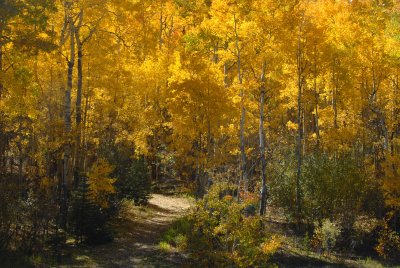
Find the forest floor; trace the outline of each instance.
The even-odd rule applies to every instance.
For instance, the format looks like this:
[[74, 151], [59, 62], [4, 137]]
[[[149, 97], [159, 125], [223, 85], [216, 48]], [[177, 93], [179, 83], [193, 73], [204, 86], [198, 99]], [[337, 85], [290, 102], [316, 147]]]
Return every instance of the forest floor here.
[[[114, 241], [103, 245], [91, 246], [82, 244], [76, 245], [73, 241], [69, 241], [68, 246], [63, 252], [62, 265], [56, 267], [83, 267], [87, 268], [92, 267], [110, 268], [119, 267], [123, 268], [136, 267], [140, 268], [167, 267], [195, 267], [186, 253], [175, 248], [163, 249], [160, 246], [166, 232], [178, 219], [186, 215], [190, 207], [194, 204], [193, 200], [187, 197], [181, 197], [153, 194], [148, 205], [138, 207], [129, 202], [125, 203], [119, 217], [112, 221], [112, 228], [115, 232]], [[373, 268], [396, 267], [383, 264], [373, 258], [351, 254], [342, 254], [333, 252], [327, 255], [314, 252], [304, 246], [304, 238], [295, 234], [287, 225], [284, 219], [279, 220], [275, 211], [265, 218], [271, 233], [285, 238], [282, 246], [270, 261], [278, 267], [358, 267]], [[0, 261], [0, 267], [33, 267], [22, 265], [15, 265], [22, 262], [16, 257], [8, 264]], [[47, 266], [34, 266], [38, 267], [49, 267]]]
[[175, 220], [184, 215], [190, 207], [192, 203], [190, 199], [183, 197], [178, 197], [153, 194], [147, 206], [135, 207], [130, 203], [126, 203], [118, 218], [112, 224], [115, 231], [114, 241], [107, 244], [96, 246], [85, 246], [81, 245], [74, 247], [71, 245], [67, 251], [63, 267], [146, 267], [184, 267], [188, 257], [184, 253], [163, 251], [158, 247], [163, 234]]
[[[139, 207], [135, 206], [131, 203], [125, 203], [119, 217], [112, 222], [112, 227], [115, 231], [114, 242], [97, 246], [89, 246], [81, 245], [75, 246], [71, 243], [66, 253], [62, 267], [137, 267], [161, 267], [196, 267], [191, 264], [188, 255], [175, 248], [164, 250], [160, 247], [160, 242], [163, 241], [163, 236], [176, 220], [184, 216], [194, 202], [186, 197], [181, 197], [153, 194], [148, 205]], [[281, 248], [273, 257], [271, 261], [279, 267], [350, 267], [381, 268], [386, 267], [374, 259], [348, 254], [332, 253], [328, 255], [315, 253], [304, 247], [302, 237], [295, 234], [282, 222], [271, 221], [271, 217], [267, 216], [270, 232], [285, 237], [284, 242]], [[272, 218], [276, 219], [276, 214]]]

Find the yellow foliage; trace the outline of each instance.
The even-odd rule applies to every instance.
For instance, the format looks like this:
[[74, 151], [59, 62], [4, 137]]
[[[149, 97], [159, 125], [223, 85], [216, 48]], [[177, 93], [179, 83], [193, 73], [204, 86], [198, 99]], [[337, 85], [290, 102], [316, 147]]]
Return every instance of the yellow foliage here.
[[265, 242], [261, 244], [261, 249], [264, 254], [270, 255], [276, 252], [282, 244], [282, 237], [274, 235], [270, 239], [266, 239], [266, 241]]
[[288, 130], [295, 131], [298, 129], [298, 124], [293, 122], [289, 120], [286, 125], [288, 129]]
[[99, 205], [104, 208], [108, 207], [108, 199], [109, 195], [115, 193], [115, 188], [113, 184], [115, 183], [116, 179], [108, 177], [113, 170], [115, 168], [109, 164], [106, 160], [100, 159], [92, 168], [88, 175], [89, 187], [89, 195], [90, 199]]

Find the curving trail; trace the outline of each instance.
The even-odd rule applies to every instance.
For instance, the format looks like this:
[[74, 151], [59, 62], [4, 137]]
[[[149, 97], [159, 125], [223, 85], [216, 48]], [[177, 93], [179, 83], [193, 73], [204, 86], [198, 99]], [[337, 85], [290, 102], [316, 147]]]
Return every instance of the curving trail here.
[[90, 247], [88, 246], [80, 246], [72, 249], [67, 259], [69, 259], [68, 264], [61, 267], [150, 267], [179, 267], [186, 266], [186, 256], [176, 252], [167, 253], [160, 250], [158, 246], [163, 234], [168, 228], [174, 220], [182, 216], [190, 208], [191, 203], [188, 198], [168, 196], [153, 194], [148, 205], [144, 207], [135, 207], [129, 204], [124, 207], [120, 217], [113, 222], [113, 228], [117, 231], [113, 242], [103, 245]]

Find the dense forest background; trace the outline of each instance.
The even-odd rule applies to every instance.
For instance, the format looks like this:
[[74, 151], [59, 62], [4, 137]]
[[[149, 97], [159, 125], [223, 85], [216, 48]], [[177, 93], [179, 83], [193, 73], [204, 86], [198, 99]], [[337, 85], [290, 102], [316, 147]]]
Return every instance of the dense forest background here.
[[[191, 220], [199, 252], [215, 264], [223, 261], [214, 255], [206, 255], [206, 248], [212, 248], [237, 266], [256, 266], [279, 247], [278, 238], [268, 235], [264, 224], [256, 225], [266, 212], [278, 211], [297, 232], [309, 235], [313, 245], [329, 251], [336, 240], [349, 250], [376, 252], [386, 260], [400, 260], [400, 3], [394, 0], [61, 0], [1, 0], [0, 5], [0, 249], [18, 251], [34, 254], [50, 248], [57, 255], [70, 235], [80, 242], [99, 243], [113, 240], [108, 221], [116, 216], [125, 200], [131, 200], [139, 206], [146, 203], [152, 190], [163, 192], [172, 189], [195, 194], [199, 202]], [[266, 235], [259, 241], [260, 227]]]

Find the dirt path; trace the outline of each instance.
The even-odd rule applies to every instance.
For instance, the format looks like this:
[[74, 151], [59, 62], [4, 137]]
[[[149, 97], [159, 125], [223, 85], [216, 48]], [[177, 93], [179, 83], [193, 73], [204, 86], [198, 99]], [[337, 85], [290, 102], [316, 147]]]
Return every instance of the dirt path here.
[[184, 265], [186, 257], [178, 253], [167, 253], [160, 251], [158, 246], [163, 234], [168, 228], [174, 220], [182, 216], [189, 208], [191, 203], [189, 199], [185, 198], [166, 196], [154, 194], [150, 200], [149, 205], [145, 207], [135, 207], [131, 205], [126, 205], [123, 210], [120, 217], [113, 223], [113, 227], [116, 231], [114, 242], [108, 244], [92, 247], [86, 247], [80, 246], [72, 250], [69, 257], [70, 261], [68, 265], [62, 267], [171, 267], [180, 267]]

